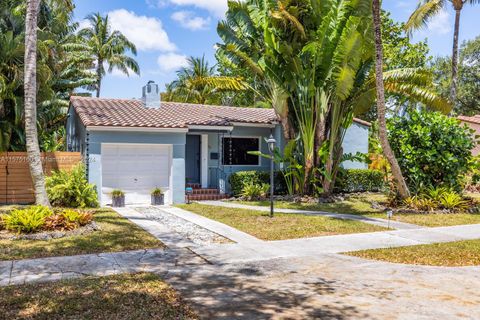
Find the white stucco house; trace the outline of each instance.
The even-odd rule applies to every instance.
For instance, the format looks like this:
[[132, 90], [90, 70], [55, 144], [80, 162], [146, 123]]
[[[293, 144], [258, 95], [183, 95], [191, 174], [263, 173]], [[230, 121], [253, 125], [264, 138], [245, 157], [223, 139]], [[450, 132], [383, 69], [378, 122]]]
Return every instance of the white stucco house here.
[[[267, 154], [268, 148], [264, 139], [272, 134], [280, 145], [284, 144], [282, 130], [273, 109], [245, 108], [166, 102], [161, 102], [157, 83], [150, 82], [143, 88], [142, 99], [112, 99], [72, 96], [68, 113], [67, 128], [67, 142], [68, 150], [81, 152], [85, 160], [89, 182], [96, 185], [101, 204], [105, 205], [111, 202], [110, 194], [113, 189], [122, 189], [126, 194], [126, 203], [149, 203], [151, 190], [158, 186], [164, 190], [166, 204], [183, 203], [185, 199], [185, 189], [187, 185], [194, 187], [194, 199], [219, 199], [229, 192], [228, 178], [231, 173], [246, 170], [269, 170], [269, 160], [247, 153], [258, 149]], [[369, 123], [354, 118], [354, 124], [347, 130], [343, 146], [345, 153], [368, 152], [368, 135]], [[343, 163], [346, 168], [365, 168], [366, 164], [356, 163]]]

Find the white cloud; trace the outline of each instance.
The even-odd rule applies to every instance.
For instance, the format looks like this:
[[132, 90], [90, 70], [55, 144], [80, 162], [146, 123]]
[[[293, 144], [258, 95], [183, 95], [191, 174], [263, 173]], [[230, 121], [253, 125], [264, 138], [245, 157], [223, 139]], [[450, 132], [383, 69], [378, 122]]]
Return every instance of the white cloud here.
[[166, 32], [163, 28], [162, 22], [158, 18], [137, 15], [133, 12], [122, 9], [118, 9], [108, 13], [112, 29], [122, 32], [127, 38], [135, 44], [138, 50], [155, 50], [168, 52], [177, 50], [175, 44], [171, 42]]
[[[116, 68], [114, 68], [111, 73], [108, 74], [110, 75], [119, 78], [136, 78], [141, 77], [132, 71], [133, 70], [128, 69], [129, 73], [128, 75], [123, 73], [123, 72]], [[108, 71], [108, 66], [106, 68]]]
[[84, 20], [78, 21], [78, 23], [79, 25], [77, 30], [80, 30], [85, 28], [90, 27], [90, 22], [86, 19], [82, 19]]
[[158, 57], [157, 62], [162, 72], [168, 72], [175, 71], [183, 67], [187, 66], [188, 62], [187, 61], [187, 56], [179, 54], [173, 53], [165, 53], [167, 54], [163, 54]]
[[176, 21], [177, 22], [183, 27], [187, 29], [195, 31], [196, 30], [206, 29], [208, 26], [210, 22], [210, 18], [205, 18], [197, 16], [195, 16], [195, 13], [191, 11], [176, 11], [178, 12], [174, 12], [171, 16], [172, 20]]
[[210, 12], [219, 18], [223, 18], [227, 9], [227, 0], [168, 0], [173, 4], [181, 6], [194, 6], [198, 8], [204, 9]]
[[168, 5], [168, 1], [166, 0], [145, 0], [146, 3], [149, 8], [163, 8], [167, 6]]
[[428, 24], [428, 32], [431, 34], [444, 35], [450, 33], [451, 31], [450, 14], [445, 10], [441, 10], [438, 14], [433, 17]]

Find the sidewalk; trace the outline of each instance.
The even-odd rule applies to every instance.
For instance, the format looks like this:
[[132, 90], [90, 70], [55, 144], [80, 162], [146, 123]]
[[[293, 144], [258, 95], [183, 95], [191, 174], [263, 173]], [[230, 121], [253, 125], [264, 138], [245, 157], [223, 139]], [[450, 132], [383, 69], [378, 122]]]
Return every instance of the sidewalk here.
[[[316, 215], [340, 219], [353, 220], [362, 222], [387, 228], [391, 228], [401, 230], [415, 229], [422, 228], [422, 226], [406, 223], [394, 221], [389, 221], [386, 219], [365, 217], [360, 215], [328, 212], [321, 211], [303, 210], [279, 208], [275, 208], [275, 212], [308, 215]], [[266, 206], [256, 206], [224, 201], [200, 201], [197, 203], [208, 205], [232, 208], [247, 209], [261, 211], [268, 211], [271, 209]]]
[[197, 255], [185, 249], [147, 249], [121, 252], [79, 255], [9, 261], [0, 261], [0, 286], [15, 285], [38, 281], [52, 281], [87, 276], [102, 276], [125, 273], [148, 272], [163, 273], [170, 272], [176, 268], [191, 265], [199, 265], [206, 264], [205, 260], [201, 258]]

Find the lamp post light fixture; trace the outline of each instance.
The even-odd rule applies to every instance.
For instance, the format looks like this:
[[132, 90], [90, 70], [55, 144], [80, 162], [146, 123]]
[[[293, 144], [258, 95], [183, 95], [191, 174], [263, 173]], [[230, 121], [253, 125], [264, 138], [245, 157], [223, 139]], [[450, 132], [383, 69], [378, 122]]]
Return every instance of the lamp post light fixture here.
[[267, 141], [268, 147], [270, 154], [271, 157], [270, 162], [270, 218], [272, 218], [274, 213], [273, 197], [274, 191], [274, 153], [276, 141], [273, 136], [272, 134], [271, 134]]

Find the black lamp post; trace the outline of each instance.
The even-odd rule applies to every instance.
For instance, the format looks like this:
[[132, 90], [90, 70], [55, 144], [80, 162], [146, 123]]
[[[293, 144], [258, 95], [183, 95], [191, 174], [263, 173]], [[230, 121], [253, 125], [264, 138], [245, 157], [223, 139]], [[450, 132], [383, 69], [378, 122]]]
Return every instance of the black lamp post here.
[[274, 212], [273, 198], [274, 190], [274, 152], [276, 141], [273, 136], [272, 133], [269, 138], [266, 142], [267, 142], [269, 151], [271, 156], [270, 167], [270, 216], [272, 219]]

